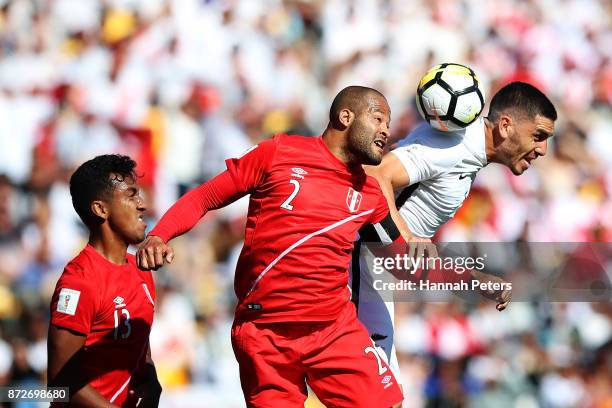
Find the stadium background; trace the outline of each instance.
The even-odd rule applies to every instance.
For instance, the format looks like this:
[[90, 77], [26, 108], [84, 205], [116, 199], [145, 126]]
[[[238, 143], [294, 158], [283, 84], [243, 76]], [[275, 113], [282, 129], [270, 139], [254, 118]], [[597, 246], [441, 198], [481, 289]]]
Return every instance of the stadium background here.
[[[374, 85], [388, 97], [391, 106], [393, 138], [401, 138], [419, 122], [413, 102], [417, 80], [432, 64], [451, 61], [470, 65], [481, 75], [488, 97], [503, 84], [516, 78], [534, 83], [554, 99], [560, 118], [547, 156], [518, 179], [499, 166], [489, 166], [479, 174], [465, 207], [439, 235], [439, 240], [521, 241], [609, 241], [612, 237], [612, 57], [611, 2], [604, 0], [455, 0], [417, 1], [385, 0], [281, 1], [149, 0], [0, 0], [0, 385], [44, 383], [49, 296], [64, 264], [85, 244], [86, 236], [71, 206], [66, 180], [76, 165], [100, 153], [127, 152], [139, 162], [149, 202], [149, 227], [180, 194], [224, 169], [223, 160], [278, 132], [318, 133], [323, 129], [331, 99], [346, 84]], [[536, 407], [612, 407], [611, 304], [516, 302], [499, 314], [490, 302], [468, 307], [450, 300], [446, 303], [401, 303], [396, 342], [403, 371], [407, 406]], [[229, 336], [234, 300], [232, 289], [233, 269], [241, 244], [246, 205], [245, 201], [209, 215], [190, 233], [174, 242], [177, 255], [174, 264], [156, 273], [159, 299], [151, 339], [153, 354], [164, 390], [163, 407], [241, 407], [243, 402]]]

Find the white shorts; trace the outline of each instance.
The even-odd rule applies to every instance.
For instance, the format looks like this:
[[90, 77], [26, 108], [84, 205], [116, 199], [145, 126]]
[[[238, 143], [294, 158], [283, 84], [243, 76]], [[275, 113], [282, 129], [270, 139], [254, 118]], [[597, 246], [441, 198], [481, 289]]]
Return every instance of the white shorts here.
[[373, 255], [367, 247], [356, 243], [354, 248], [353, 257], [350, 269], [350, 283], [353, 300], [356, 306], [358, 318], [367, 329], [372, 339], [384, 358], [385, 357], [397, 381], [401, 384], [401, 377], [395, 348], [393, 343], [394, 337], [394, 301], [386, 301], [374, 287], [372, 274], [368, 269], [368, 265], [372, 265], [371, 259]]

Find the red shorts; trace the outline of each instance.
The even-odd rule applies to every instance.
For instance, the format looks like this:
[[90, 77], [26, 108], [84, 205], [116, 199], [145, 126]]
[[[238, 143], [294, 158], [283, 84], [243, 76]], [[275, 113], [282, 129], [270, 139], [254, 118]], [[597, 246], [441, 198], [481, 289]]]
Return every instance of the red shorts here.
[[336, 321], [316, 323], [277, 323], [235, 322], [232, 328], [232, 343], [236, 357], [239, 363], [241, 384], [248, 407], [295, 407], [303, 408], [307, 397], [306, 380], [323, 405], [329, 408], [342, 407], [387, 408], [402, 401], [403, 397], [397, 382], [388, 366], [377, 352], [364, 326], [357, 320], [354, 306], [350, 302]]

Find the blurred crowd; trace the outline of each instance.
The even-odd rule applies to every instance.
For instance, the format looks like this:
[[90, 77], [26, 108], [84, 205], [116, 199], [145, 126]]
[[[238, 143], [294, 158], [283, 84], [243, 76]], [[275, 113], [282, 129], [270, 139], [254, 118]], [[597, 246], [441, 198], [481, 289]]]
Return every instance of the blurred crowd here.
[[[149, 228], [181, 194], [225, 169], [224, 160], [279, 132], [316, 135], [323, 131], [332, 97], [347, 84], [375, 86], [388, 97], [392, 112], [392, 138], [399, 141], [420, 121], [413, 99], [418, 79], [428, 68], [443, 61], [469, 64], [481, 77], [488, 98], [507, 81], [522, 80], [535, 84], [554, 100], [560, 117], [547, 154], [521, 177], [514, 177], [504, 167], [488, 166], [477, 176], [472, 193], [459, 213], [438, 235], [439, 241], [611, 242], [612, 234], [612, 5], [608, 0], [266, 0], [0, 0], [0, 385], [45, 382], [48, 301], [62, 268], [86, 243], [85, 231], [71, 206], [67, 182], [72, 171], [82, 162], [101, 153], [121, 152], [137, 159], [148, 204]], [[457, 407], [612, 407], [612, 308], [610, 304], [517, 302], [501, 314], [489, 303], [468, 305], [451, 300], [447, 303], [400, 303], [396, 337], [408, 406]], [[175, 263], [156, 273], [158, 301], [151, 343], [167, 407], [239, 407], [243, 405], [229, 334], [235, 299], [232, 286], [233, 270], [242, 242], [246, 205], [244, 200], [209, 215], [193, 231], [175, 241]]]

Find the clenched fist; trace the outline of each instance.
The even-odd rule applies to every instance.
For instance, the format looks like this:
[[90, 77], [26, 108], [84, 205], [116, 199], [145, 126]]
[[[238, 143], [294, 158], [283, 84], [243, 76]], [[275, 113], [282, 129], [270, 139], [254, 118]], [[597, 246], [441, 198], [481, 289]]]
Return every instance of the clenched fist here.
[[136, 254], [137, 264], [140, 269], [145, 270], [157, 270], [166, 263], [171, 263], [174, 257], [174, 250], [168, 245], [158, 236], [148, 236], [139, 246]]

